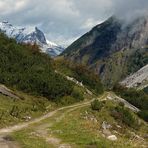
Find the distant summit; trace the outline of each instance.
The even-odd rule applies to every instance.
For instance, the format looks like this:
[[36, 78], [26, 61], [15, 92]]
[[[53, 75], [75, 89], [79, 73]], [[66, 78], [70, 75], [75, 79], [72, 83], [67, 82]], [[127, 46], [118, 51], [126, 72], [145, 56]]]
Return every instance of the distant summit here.
[[54, 57], [60, 54], [64, 51], [64, 48], [61, 47], [54, 43], [47, 40], [44, 34], [41, 30], [36, 27], [32, 30], [30, 30], [27, 28], [19, 28], [14, 26], [7, 21], [2, 21], [4, 22], [0, 22], [0, 28], [1, 32], [5, 33], [8, 37], [16, 39], [17, 42], [22, 43], [27, 43], [25, 44], [29, 43], [32, 44], [36, 43], [40, 47], [41, 51], [46, 53], [53, 57]]

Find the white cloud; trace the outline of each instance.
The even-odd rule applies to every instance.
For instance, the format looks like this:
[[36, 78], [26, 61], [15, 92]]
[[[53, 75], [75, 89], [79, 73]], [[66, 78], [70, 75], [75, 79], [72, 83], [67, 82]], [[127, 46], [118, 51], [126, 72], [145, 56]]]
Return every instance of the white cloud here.
[[98, 24], [102, 23], [104, 21], [100, 20], [95, 20], [92, 18], [88, 18], [84, 23], [81, 28], [83, 29], [87, 29], [87, 30], [91, 28], [92, 28]]
[[137, 17], [142, 15], [146, 15], [144, 14], [148, 15], [148, 0], [130, 0], [126, 1], [120, 0], [112, 0], [113, 5], [112, 6], [113, 13], [117, 15], [118, 17], [122, 17], [121, 18], [126, 20], [129, 21], [136, 18]]

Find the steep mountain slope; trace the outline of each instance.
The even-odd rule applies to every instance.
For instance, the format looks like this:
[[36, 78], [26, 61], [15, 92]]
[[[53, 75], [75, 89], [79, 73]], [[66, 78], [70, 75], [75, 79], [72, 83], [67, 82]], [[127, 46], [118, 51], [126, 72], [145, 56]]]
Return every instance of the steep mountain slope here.
[[59, 97], [69, 96], [72, 92], [73, 88], [74, 85], [58, 74], [55, 73], [54, 66], [52, 59], [48, 56], [46, 54], [40, 53], [38, 47], [36, 46], [17, 44], [15, 40], [7, 38], [4, 34], [0, 34], [0, 83], [5, 85], [27, 93], [39, 96], [43, 96], [49, 99], [53, 99], [53, 100]]
[[[63, 76], [56, 72], [55, 61], [51, 59], [48, 55], [38, 52], [40, 51], [38, 47], [34, 45], [34, 46], [23, 44], [17, 44], [17, 42], [13, 39], [7, 38], [7, 36], [3, 34], [0, 34], [0, 84], [4, 84], [5, 85], [27, 93], [39, 96], [43, 96], [49, 99], [54, 101], [58, 101], [63, 99], [63, 97], [69, 101], [73, 98], [73, 101], [78, 101], [82, 99], [83, 97], [83, 93], [78, 89], [73, 86], [75, 86], [72, 82], [68, 80]], [[92, 73], [85, 71], [86, 77], [83, 72], [79, 76], [80, 79], [84, 77], [84, 83], [86, 80], [86, 85], [87, 85], [93, 88], [92, 84], [91, 86], [90, 81], [94, 82], [93, 84], [96, 86], [100, 86], [102, 89], [102, 85], [99, 80], [97, 76], [97, 79]], [[70, 97], [69, 99], [65, 97]]]
[[8, 36], [8, 37], [16, 39], [18, 43], [34, 44], [36, 43], [40, 47], [42, 51], [52, 56], [53, 57], [59, 55], [62, 51], [63, 53], [64, 48], [63, 48], [60, 46], [56, 45], [56, 44], [51, 42], [47, 40], [46, 39], [44, 33], [36, 27], [35, 28], [34, 30], [30, 30], [27, 28], [19, 28], [15, 27], [11, 24], [5, 21], [6, 22], [0, 22], [0, 30]]
[[141, 68], [140, 70], [129, 76], [124, 80], [123, 80], [120, 84], [129, 88], [135, 87], [136, 88], [142, 89], [148, 86], [148, 63], [147, 65]]
[[148, 46], [148, 17], [142, 17], [135, 20], [127, 24], [122, 20], [120, 20], [115, 17], [111, 17], [106, 21], [104, 23], [100, 24], [95, 27], [89, 32], [84, 35], [67, 48], [63, 53], [64, 56], [75, 62], [88, 65], [91, 68], [95, 69], [96, 71], [102, 78], [103, 83], [108, 86], [111, 86], [129, 74], [129, 73], [137, 71], [140, 68], [148, 63], [147, 44]]

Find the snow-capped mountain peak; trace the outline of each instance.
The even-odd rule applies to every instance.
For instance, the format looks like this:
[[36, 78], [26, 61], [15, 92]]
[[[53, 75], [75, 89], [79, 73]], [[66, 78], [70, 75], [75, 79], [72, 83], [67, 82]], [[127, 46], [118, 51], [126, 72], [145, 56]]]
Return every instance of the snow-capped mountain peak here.
[[50, 41], [46, 40], [46, 38], [44, 34], [41, 30], [36, 27], [32, 30], [31, 30], [28, 28], [23, 28], [15, 27], [7, 21], [2, 21], [4, 22], [0, 22], [0, 31], [6, 34], [8, 37], [16, 39], [17, 42], [21, 43], [34, 44], [36, 43], [41, 49], [41, 51], [46, 53], [52, 56], [53, 57], [57, 56], [58, 55], [64, 51], [64, 50], [65, 49], [60, 46]]

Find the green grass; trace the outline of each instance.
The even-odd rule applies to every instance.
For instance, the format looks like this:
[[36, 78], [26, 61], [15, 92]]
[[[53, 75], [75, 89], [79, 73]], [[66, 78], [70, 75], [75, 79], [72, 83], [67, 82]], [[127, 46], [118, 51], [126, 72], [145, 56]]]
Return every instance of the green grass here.
[[82, 147], [82, 148], [93, 143], [97, 141], [97, 145], [99, 141], [99, 144], [102, 143], [102, 146], [99, 147], [108, 146], [109, 148], [109, 143], [104, 139], [100, 137], [98, 138], [96, 134], [92, 133], [92, 130], [91, 132], [89, 126], [88, 129], [83, 127], [85, 127], [88, 125], [84, 125], [87, 123], [85, 123], [80, 119], [79, 114], [78, 108], [78, 110], [73, 112], [73, 113], [66, 114], [66, 117], [60, 122], [54, 125], [52, 128], [53, 131], [60, 130], [61, 130], [61, 134], [57, 134], [55, 131], [55, 135], [61, 139], [65, 142], [72, 144], [76, 144], [76, 147]]
[[[51, 127], [50, 126], [50, 124], [54, 124], [56, 123], [58, 118], [64, 114], [65, 114], [65, 112], [69, 109], [64, 109], [62, 110], [57, 112], [56, 114], [49, 118], [39, 122], [40, 123], [36, 123], [29, 125], [29, 127], [23, 130], [15, 132], [10, 136], [24, 148], [35, 148], [35, 146], [39, 146], [36, 148], [47, 148], [45, 147], [49, 148], [49, 147], [53, 148], [54, 146], [51, 144], [46, 142], [45, 139], [39, 138], [41, 137], [36, 136], [36, 134], [31, 134], [33, 133], [37, 133], [37, 130], [40, 129], [40, 125], [44, 127], [45, 124], [45, 128], [46, 129], [41, 129], [44, 131], [48, 131], [48, 127], [46, 127], [47, 126]], [[91, 99], [89, 98], [90, 96], [86, 94], [85, 96], [87, 99]], [[60, 103], [58, 107], [62, 106], [61, 105]], [[52, 108], [52, 104], [49, 105], [49, 106], [51, 105]], [[49, 134], [50, 136], [50, 133]]]
[[[16, 132], [11, 135], [23, 148], [35, 148], [35, 146], [39, 148], [53, 147], [55, 147], [50, 144], [50, 142], [48, 143], [37, 135], [34, 133], [38, 133], [38, 130], [41, 130], [41, 126], [43, 131], [48, 131], [47, 135], [51, 136], [49, 137], [57, 138], [61, 140], [60, 144], [63, 143], [69, 144], [74, 148], [85, 148], [89, 147], [100, 148], [119, 148], [117, 147], [126, 148], [138, 148], [142, 145], [135, 140], [129, 141], [130, 137], [132, 139], [131, 132], [134, 132], [139, 135], [143, 135], [146, 134], [146, 126], [143, 124], [139, 130], [135, 130], [129, 127], [125, 124], [116, 120], [111, 116], [110, 112], [112, 108], [116, 107], [116, 103], [111, 101], [107, 101], [101, 109], [100, 111], [94, 111], [92, 110], [90, 105], [85, 107], [75, 109], [70, 111], [70, 109], [64, 109], [60, 111], [59, 110], [56, 114], [49, 118], [34, 124], [30, 125], [30, 127], [25, 130], [20, 131]], [[112, 128], [110, 129], [112, 134], [115, 134], [118, 138], [118, 140], [114, 142], [108, 140], [102, 136], [102, 130], [101, 126], [103, 121], [107, 121], [107, 123], [111, 124]], [[92, 117], [96, 118], [98, 122], [91, 121], [90, 117]], [[117, 129], [116, 125], [120, 125], [123, 129]], [[86, 111], [87, 113], [88, 119], [84, 119], [85, 115], [86, 117]], [[115, 130], [119, 133], [120, 134], [118, 134], [114, 132]]]
[[[65, 114], [64, 118], [59, 122], [53, 125], [53, 127], [51, 128], [53, 132], [52, 133], [57, 137], [63, 140], [63, 142], [71, 144], [76, 144], [75, 148], [84, 148], [88, 146], [92, 146], [102, 148], [119, 148], [117, 147], [126, 148], [132, 148], [134, 143], [134, 141], [130, 142], [129, 139], [129, 135], [131, 136], [129, 131], [133, 131], [136, 132], [136, 131], [117, 121], [110, 115], [110, 109], [116, 105], [112, 102], [110, 101], [100, 110], [102, 111], [92, 111], [90, 107], [91, 106], [78, 109], [69, 113]], [[113, 130], [116, 126], [114, 125], [121, 125], [122, 129], [118, 131], [119, 130], [115, 129], [122, 135], [117, 134], [118, 140], [114, 142], [109, 141], [105, 138], [103, 138], [101, 132], [99, 132], [103, 121], [107, 121], [109, 123], [113, 126]], [[98, 123], [95, 123], [90, 120], [91, 119], [87, 120], [83, 119], [83, 115], [84, 116], [86, 111], [88, 112], [89, 116], [93, 116], [97, 119]], [[59, 133], [55, 132], [58, 130], [62, 131]], [[114, 134], [114, 131], [111, 132]]]
[[48, 144], [50, 143], [45, 142], [45, 140], [39, 137], [34, 135], [28, 128], [27, 130], [23, 130], [18, 132], [16, 132], [11, 135], [15, 141], [19, 141], [20, 146], [23, 148], [49, 148], [49, 147], [53, 148], [53, 146], [51, 145]]
[[46, 110], [46, 112], [54, 109], [55, 107], [56, 109], [56, 104], [52, 102], [51, 102], [45, 98], [41, 97], [38, 97], [27, 95], [23, 93], [17, 91], [16, 94], [24, 98], [22, 99], [15, 99], [5, 96], [1, 94], [0, 95], [0, 127], [4, 127], [9, 125], [13, 125], [26, 120], [25, 117], [29, 117], [34, 118], [41, 116]]

